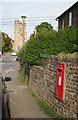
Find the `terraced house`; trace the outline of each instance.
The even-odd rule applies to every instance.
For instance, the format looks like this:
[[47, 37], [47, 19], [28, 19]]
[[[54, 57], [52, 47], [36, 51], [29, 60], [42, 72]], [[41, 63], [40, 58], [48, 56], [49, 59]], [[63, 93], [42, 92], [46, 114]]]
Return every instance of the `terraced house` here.
[[69, 27], [74, 26], [78, 31], [78, 1], [74, 4], [60, 15], [61, 16], [59, 16], [55, 19], [58, 20], [58, 28], [62, 28], [63, 29], [68, 26], [71, 26]]

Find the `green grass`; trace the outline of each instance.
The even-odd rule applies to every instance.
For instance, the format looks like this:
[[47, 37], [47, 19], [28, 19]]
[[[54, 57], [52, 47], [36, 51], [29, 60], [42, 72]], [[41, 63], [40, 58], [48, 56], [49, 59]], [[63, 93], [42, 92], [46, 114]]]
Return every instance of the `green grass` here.
[[19, 82], [21, 85], [25, 85], [28, 86], [29, 81], [28, 80], [28, 76], [24, 75], [24, 73], [19, 73], [18, 80], [19, 78]]
[[18, 77], [20, 84], [25, 85], [24, 76], [23, 72], [22, 74], [21, 72]]
[[30, 89], [31, 88], [28, 88], [28, 92], [33, 96], [40, 107], [40, 110], [45, 112], [49, 117], [50, 115], [50, 118], [64, 118], [61, 116], [57, 115], [57, 113], [47, 105], [45, 101], [43, 101], [36, 96]]
[[13, 50], [7, 50], [9, 51], [4, 51], [4, 53], [7, 53], [15, 51]]

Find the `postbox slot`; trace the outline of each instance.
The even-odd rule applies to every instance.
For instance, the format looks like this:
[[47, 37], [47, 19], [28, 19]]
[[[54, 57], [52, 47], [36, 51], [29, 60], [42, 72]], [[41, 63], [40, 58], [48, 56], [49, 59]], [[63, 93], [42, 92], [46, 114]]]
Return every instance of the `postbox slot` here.
[[62, 69], [58, 68], [59, 71], [62, 72]]

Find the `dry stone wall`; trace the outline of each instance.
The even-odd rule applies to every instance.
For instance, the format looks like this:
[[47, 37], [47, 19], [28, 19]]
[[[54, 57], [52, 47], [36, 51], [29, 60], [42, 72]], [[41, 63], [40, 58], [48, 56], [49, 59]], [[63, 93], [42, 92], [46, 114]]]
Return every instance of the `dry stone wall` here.
[[72, 59], [68, 58], [65, 58], [60, 62], [65, 64], [64, 82], [64, 96], [63, 101], [60, 100], [55, 97], [56, 89], [57, 73], [57, 67], [58, 61], [59, 63], [58, 57], [52, 56], [51, 55], [48, 59], [46, 67], [44, 68], [40, 66], [32, 66], [30, 70], [29, 86], [34, 93], [41, 99], [45, 101], [46, 101], [47, 104], [52, 108], [59, 114], [63, 115], [66, 118], [77, 118], [78, 112], [77, 107], [78, 109], [77, 105], [78, 106], [77, 102], [78, 102], [77, 98], [78, 84], [78, 75], [77, 73], [78, 69], [76, 61]]

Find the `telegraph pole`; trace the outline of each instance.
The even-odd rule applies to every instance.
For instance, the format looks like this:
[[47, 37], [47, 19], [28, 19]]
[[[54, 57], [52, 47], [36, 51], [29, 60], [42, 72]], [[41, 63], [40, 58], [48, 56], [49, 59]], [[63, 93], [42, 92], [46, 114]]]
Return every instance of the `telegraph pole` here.
[[24, 41], [25, 38], [25, 34], [24, 36], [25, 32], [24, 34], [24, 28], [25, 20], [26, 16], [21, 16], [23, 24], [23, 37], [22, 46], [24, 45], [25, 39]]

